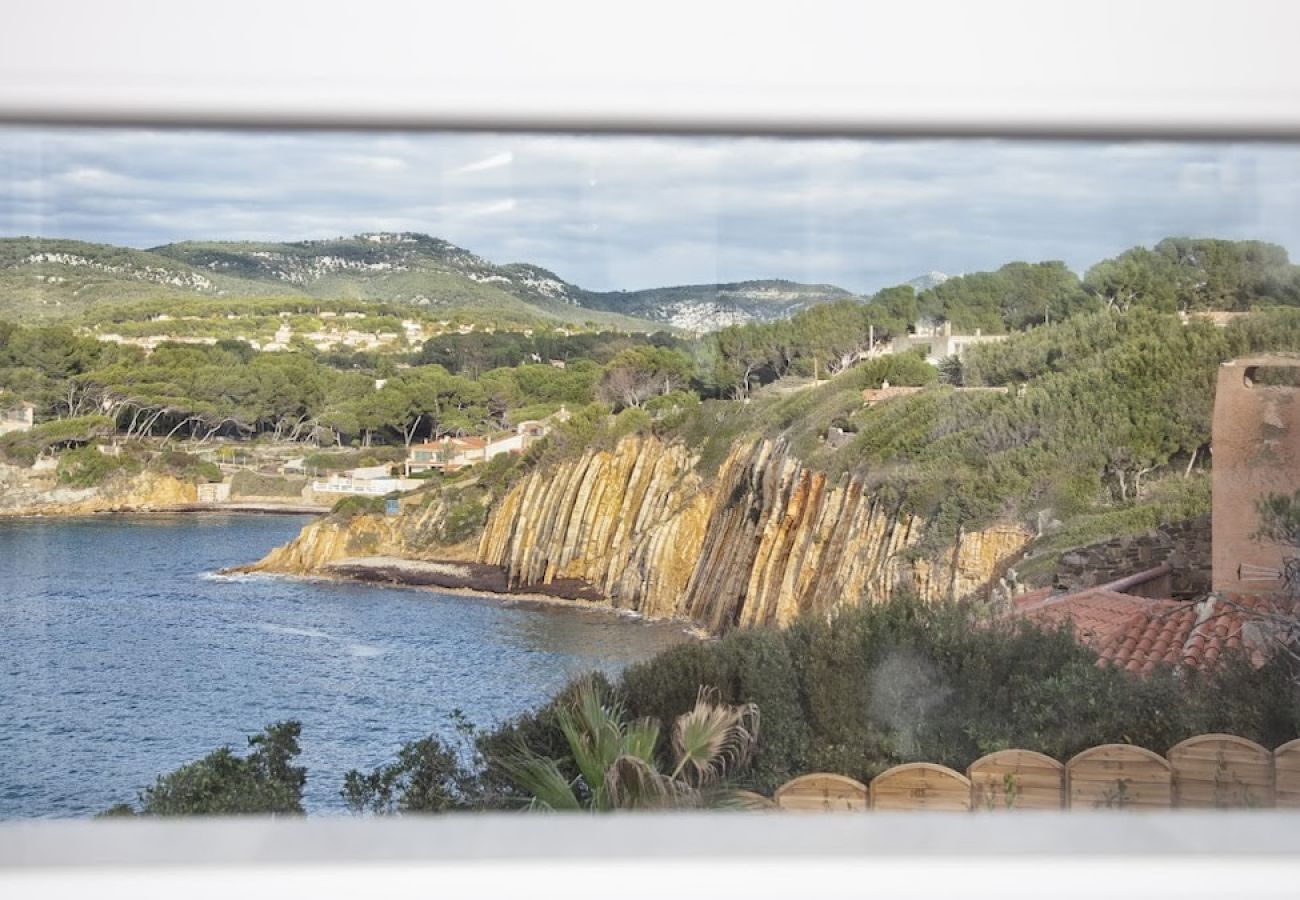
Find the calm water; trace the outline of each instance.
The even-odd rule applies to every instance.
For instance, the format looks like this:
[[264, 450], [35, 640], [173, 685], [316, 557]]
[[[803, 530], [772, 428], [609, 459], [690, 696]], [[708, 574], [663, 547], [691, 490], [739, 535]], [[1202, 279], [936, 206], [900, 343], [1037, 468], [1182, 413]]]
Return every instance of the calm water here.
[[486, 726], [538, 706], [573, 675], [596, 668], [611, 672], [683, 640], [681, 629], [582, 610], [540, 610], [483, 599], [407, 590], [257, 577], [224, 580], [211, 574], [222, 567], [253, 560], [298, 532], [302, 518], [169, 516], [60, 521], [0, 521], [0, 817], [87, 815], [126, 800], [161, 774], [227, 743], [243, 752], [246, 737], [272, 721], [295, 717], [303, 722], [301, 762], [308, 767], [307, 804], [311, 812], [342, 810], [338, 795], [344, 771], [383, 763], [404, 742], [433, 732], [450, 733], [445, 715], [458, 706], [478, 725]]

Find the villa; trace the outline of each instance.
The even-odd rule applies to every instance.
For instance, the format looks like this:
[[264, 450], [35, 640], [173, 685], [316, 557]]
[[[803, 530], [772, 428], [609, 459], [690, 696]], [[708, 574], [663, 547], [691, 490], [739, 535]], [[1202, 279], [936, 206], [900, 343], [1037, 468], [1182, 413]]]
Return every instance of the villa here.
[[390, 493], [411, 490], [420, 486], [420, 482], [412, 479], [392, 477], [387, 465], [354, 468], [341, 474], [334, 474], [323, 480], [312, 481], [311, 488], [315, 493], [373, 496], [383, 496]]
[[566, 421], [570, 414], [564, 408], [546, 420], [530, 420], [518, 423], [512, 430], [484, 438], [472, 436], [455, 437], [447, 436], [435, 441], [412, 445], [404, 465], [407, 476], [432, 470], [450, 473], [504, 454], [520, 454], [550, 431], [550, 421]]
[[978, 327], [972, 335], [953, 334], [951, 323], [945, 321], [938, 327], [925, 323], [918, 323], [913, 333], [898, 336], [890, 343], [889, 352], [900, 353], [919, 348], [925, 348], [927, 361], [937, 366], [941, 360], [950, 356], [961, 358], [967, 348], [973, 345], [1005, 341], [1008, 335], [984, 335]]

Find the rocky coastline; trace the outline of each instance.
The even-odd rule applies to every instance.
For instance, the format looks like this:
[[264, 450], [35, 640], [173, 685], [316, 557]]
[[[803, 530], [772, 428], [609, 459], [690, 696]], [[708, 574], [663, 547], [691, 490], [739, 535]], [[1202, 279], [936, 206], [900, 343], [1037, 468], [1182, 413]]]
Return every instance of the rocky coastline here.
[[115, 514], [242, 513], [313, 515], [329, 512], [328, 507], [299, 502], [295, 503], [275, 502], [254, 498], [217, 503], [199, 502], [197, 486], [193, 482], [157, 472], [139, 472], [129, 477], [112, 479], [101, 485], [84, 488], [76, 488], [60, 485], [47, 473], [9, 466], [0, 466], [0, 519], [76, 517]]
[[934, 549], [922, 543], [929, 523], [875, 499], [860, 481], [847, 477], [833, 480], [806, 468], [776, 443], [736, 447], [712, 480], [701, 479], [688, 448], [641, 435], [527, 475], [492, 501], [478, 538], [450, 546], [438, 540], [448, 511], [436, 494], [405, 498], [399, 514], [323, 518], [307, 526], [298, 538], [241, 571], [336, 576], [506, 594], [524, 593], [597, 603], [656, 619], [691, 621], [712, 635], [746, 625], [785, 625], [804, 612], [830, 613], [844, 606], [878, 602], [905, 588], [927, 602], [975, 595], [992, 585], [1033, 537], [1024, 527], [1006, 522], [967, 532]]

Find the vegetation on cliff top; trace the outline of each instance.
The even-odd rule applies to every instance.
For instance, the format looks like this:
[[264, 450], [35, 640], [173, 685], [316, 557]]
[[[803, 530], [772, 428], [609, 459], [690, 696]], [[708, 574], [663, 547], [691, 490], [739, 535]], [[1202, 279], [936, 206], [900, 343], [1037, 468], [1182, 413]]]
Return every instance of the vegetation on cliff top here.
[[[774, 439], [814, 470], [858, 476], [885, 500], [928, 521], [935, 546], [999, 518], [1093, 524], [1143, 521], [1131, 508], [1177, 492], [1157, 485], [1205, 467], [1216, 363], [1248, 352], [1300, 349], [1300, 280], [1281, 249], [1260, 243], [1173, 239], [1101, 262], [1080, 279], [1058, 263], [1018, 264], [958, 278], [917, 294], [908, 286], [886, 289], [868, 300], [821, 304], [781, 322], [731, 327], [689, 343], [673, 336], [481, 333], [433, 338], [400, 369], [398, 359], [311, 351], [260, 354], [240, 341], [160, 346], [152, 353], [94, 340], [65, 327], [0, 327], [0, 391], [37, 404], [37, 430], [0, 440], [0, 453], [15, 463], [84, 444], [106, 429], [125, 439], [202, 442], [215, 436], [347, 445], [398, 455], [414, 441], [450, 434], [490, 432], [567, 407], [573, 417], [532, 450], [521, 468], [551, 465], [638, 432], [684, 441], [699, 452], [701, 471], [709, 475], [737, 443]], [[925, 318], [1013, 333], [1003, 344], [976, 346], [936, 370], [909, 352], [860, 361], [872, 343]], [[1267, 308], [1222, 330], [1202, 321], [1180, 322], [1173, 311]], [[926, 389], [868, 405], [861, 392], [887, 383]], [[466, 505], [453, 532], [463, 537], [481, 516]]]
[[[821, 385], [787, 395], [757, 396], [746, 405], [707, 400], [687, 422], [669, 434], [700, 448], [703, 469], [710, 472], [736, 443], [766, 439], [783, 441], [806, 465], [832, 474], [857, 473], [879, 495], [928, 520], [936, 538], [951, 538], [959, 529], [978, 527], [1000, 518], [1023, 519], [1041, 511], [1062, 522], [1124, 511], [1174, 490], [1157, 486], [1158, 481], [1193, 477], [1206, 459], [1218, 363], [1246, 354], [1300, 349], [1300, 310], [1265, 311], [1220, 329], [1200, 320], [1184, 324], [1174, 315], [1136, 310], [1096, 312], [1012, 336], [1005, 343], [971, 348], [960, 366], [949, 367], [949, 383], [935, 384], [932, 367], [921, 365], [915, 373], [901, 369], [907, 354], [866, 362]], [[867, 406], [861, 392], [887, 379], [892, 385], [929, 384], [924, 390]], [[1202, 510], [1197, 503], [1177, 505], [1192, 515]], [[828, 439], [833, 428], [843, 434], [838, 440]]]

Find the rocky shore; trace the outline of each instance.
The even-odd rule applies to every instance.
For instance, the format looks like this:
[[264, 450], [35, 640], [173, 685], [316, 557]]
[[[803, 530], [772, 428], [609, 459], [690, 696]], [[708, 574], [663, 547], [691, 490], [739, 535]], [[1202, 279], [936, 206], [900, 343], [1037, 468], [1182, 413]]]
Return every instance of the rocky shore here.
[[418, 587], [431, 587], [439, 589], [602, 604], [604, 598], [591, 586], [576, 579], [564, 579], [547, 584], [524, 588], [510, 585], [505, 567], [472, 562], [416, 560], [380, 556], [342, 559], [325, 565], [321, 570], [322, 574], [360, 581]]
[[[650, 618], [637, 613], [610, 607], [590, 585], [570, 580], [526, 589], [508, 584], [505, 570], [499, 566], [455, 561], [416, 560], [379, 556], [340, 559], [322, 566], [305, 578], [347, 581], [428, 590], [440, 593], [479, 597], [491, 597], [508, 604], [547, 608], [579, 609], [609, 615], [628, 616], [637, 619]], [[711, 635], [690, 621], [678, 619], [667, 620], [680, 625], [684, 634], [698, 640], [710, 639]], [[255, 566], [244, 566], [223, 571], [224, 575], [253, 574], [263, 570]]]
[[0, 518], [47, 517], [78, 517], [102, 514], [191, 513], [218, 513], [319, 514], [329, 512], [328, 507], [297, 502], [280, 503], [263, 500], [237, 500], [220, 503], [199, 502], [196, 484], [170, 475], [146, 471], [124, 478], [112, 479], [101, 485], [85, 488], [74, 488], [58, 484], [50, 473], [10, 466], [0, 466]]

